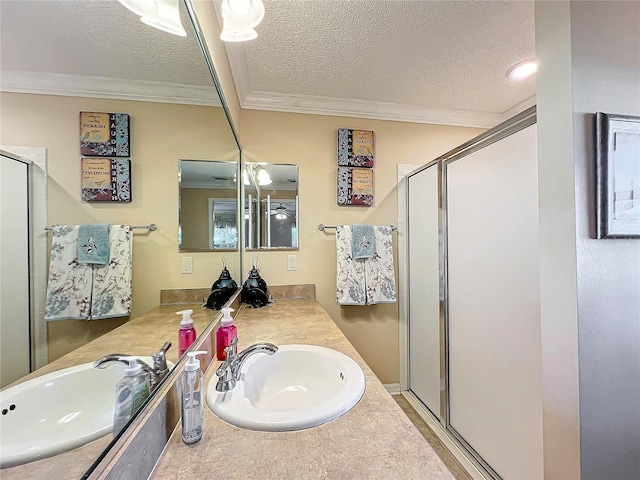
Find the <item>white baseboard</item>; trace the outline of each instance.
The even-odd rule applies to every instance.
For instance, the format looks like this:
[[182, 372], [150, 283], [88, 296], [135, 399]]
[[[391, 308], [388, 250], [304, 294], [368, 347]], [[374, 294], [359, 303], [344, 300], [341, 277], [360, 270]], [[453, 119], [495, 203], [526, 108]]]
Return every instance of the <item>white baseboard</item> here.
[[392, 384], [385, 384], [383, 385], [388, 392], [392, 395], [400, 395], [401, 393], [400, 383], [394, 383]]

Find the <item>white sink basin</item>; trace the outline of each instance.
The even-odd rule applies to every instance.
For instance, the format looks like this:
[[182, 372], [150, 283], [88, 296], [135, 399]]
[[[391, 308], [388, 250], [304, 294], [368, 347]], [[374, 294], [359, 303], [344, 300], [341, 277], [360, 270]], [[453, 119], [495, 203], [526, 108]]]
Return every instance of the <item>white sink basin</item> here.
[[274, 355], [258, 353], [246, 359], [236, 386], [228, 392], [216, 392], [215, 387], [218, 377], [214, 375], [208, 384], [206, 400], [210, 408], [218, 417], [236, 426], [253, 430], [270, 431], [285, 431], [305, 429], [326, 423], [346, 413], [358, 403], [365, 390], [365, 378], [362, 370], [356, 362], [346, 355], [331, 349], [312, 345], [282, 345]]
[[[115, 385], [123, 377], [125, 365], [115, 362], [102, 369], [92, 368], [92, 362], [57, 371], [25, 382], [0, 392], [0, 404], [2, 411], [0, 418], [0, 469], [22, 464], [59, 454], [86, 444], [112, 432], [115, 397]], [[139, 357], [148, 364], [152, 361], [150, 357]]]

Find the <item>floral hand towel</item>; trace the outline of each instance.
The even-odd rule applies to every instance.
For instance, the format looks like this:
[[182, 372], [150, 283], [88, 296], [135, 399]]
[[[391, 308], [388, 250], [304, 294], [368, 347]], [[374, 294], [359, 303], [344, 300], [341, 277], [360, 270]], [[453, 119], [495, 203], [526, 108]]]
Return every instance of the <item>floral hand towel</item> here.
[[364, 261], [366, 292], [366, 304], [396, 303], [396, 292], [392, 240], [392, 227], [386, 226], [375, 226], [375, 253], [373, 257]]
[[127, 225], [112, 225], [109, 233], [110, 251], [110, 259], [107, 265], [102, 266], [94, 265], [93, 270], [93, 282], [90, 319], [103, 319], [130, 315], [131, 306], [132, 250], [132, 242], [131, 227]]
[[351, 253], [352, 247], [352, 235], [351, 226], [345, 225], [338, 225], [336, 229], [337, 276], [337, 303], [340, 305], [366, 305], [365, 289], [364, 260], [354, 260]]
[[70, 225], [54, 225], [52, 229], [52, 245], [50, 259], [49, 279], [46, 296], [45, 315], [44, 317], [46, 321], [68, 319], [89, 319], [91, 304], [92, 274], [92, 266], [78, 263], [78, 226]]
[[369, 305], [381, 303], [396, 303], [395, 273], [394, 268], [392, 236], [392, 227], [386, 226], [374, 226], [374, 253], [371, 258], [356, 259], [352, 253], [353, 243], [353, 227], [346, 225], [339, 225], [336, 229], [337, 279], [337, 304], [342, 305]]

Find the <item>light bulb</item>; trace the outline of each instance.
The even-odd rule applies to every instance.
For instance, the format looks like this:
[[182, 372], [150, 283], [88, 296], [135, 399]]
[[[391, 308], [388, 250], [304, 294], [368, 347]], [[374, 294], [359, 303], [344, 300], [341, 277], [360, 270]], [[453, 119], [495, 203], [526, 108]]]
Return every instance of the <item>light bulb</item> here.
[[255, 39], [258, 35], [254, 28], [263, 20], [265, 11], [262, 0], [223, 0], [222, 5], [223, 29], [219, 38], [226, 42], [240, 42]]
[[264, 186], [264, 185], [268, 185], [272, 183], [272, 180], [269, 174], [264, 168], [260, 168], [257, 173], [257, 177], [259, 185]]
[[249, 11], [251, 7], [251, 0], [229, 0], [229, 6], [234, 13], [240, 16], [246, 15]]

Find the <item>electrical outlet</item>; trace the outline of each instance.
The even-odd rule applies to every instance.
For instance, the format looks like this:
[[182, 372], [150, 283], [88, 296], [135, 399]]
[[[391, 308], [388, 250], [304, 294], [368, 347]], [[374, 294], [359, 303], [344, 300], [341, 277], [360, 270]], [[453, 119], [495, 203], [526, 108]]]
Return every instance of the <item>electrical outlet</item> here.
[[184, 274], [192, 274], [193, 270], [192, 257], [182, 257], [181, 262], [181, 273]]
[[288, 270], [291, 271], [297, 271], [298, 267], [298, 262], [297, 255], [288, 255]]

